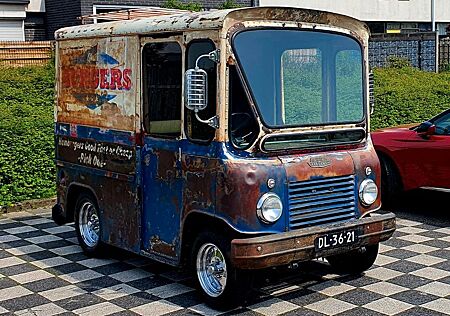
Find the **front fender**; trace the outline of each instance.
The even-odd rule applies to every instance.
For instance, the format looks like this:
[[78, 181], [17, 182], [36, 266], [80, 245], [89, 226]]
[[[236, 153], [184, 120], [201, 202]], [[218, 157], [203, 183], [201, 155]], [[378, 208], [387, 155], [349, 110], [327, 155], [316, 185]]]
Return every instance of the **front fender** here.
[[[226, 222], [238, 232], [250, 234], [273, 233], [283, 232], [287, 230], [289, 220], [288, 209], [286, 174], [284, 169], [279, 159], [275, 157], [262, 158], [264, 159], [247, 158], [243, 159], [235, 158], [225, 160], [223, 170], [218, 174], [216, 194], [217, 198], [216, 216]], [[282, 200], [284, 208], [282, 217], [275, 224], [264, 224], [257, 216], [256, 209], [259, 198], [267, 192], [272, 192], [278, 195]], [[269, 189], [267, 183], [268, 179], [275, 179], [275, 188]]]

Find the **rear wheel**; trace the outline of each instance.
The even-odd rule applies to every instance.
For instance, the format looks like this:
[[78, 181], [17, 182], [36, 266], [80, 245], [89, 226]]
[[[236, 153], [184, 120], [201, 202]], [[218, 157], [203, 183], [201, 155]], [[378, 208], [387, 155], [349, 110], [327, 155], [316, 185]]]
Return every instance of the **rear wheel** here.
[[401, 186], [402, 188], [400, 176], [393, 162], [388, 158], [382, 155], [379, 155], [380, 162], [381, 166], [381, 175], [382, 181], [381, 194], [383, 206], [388, 207], [392, 206], [395, 202], [395, 200], [401, 192]]
[[374, 263], [376, 259], [378, 254], [379, 244], [364, 246], [358, 249], [345, 253], [328, 257], [326, 259], [330, 264], [332, 268], [338, 272], [344, 273], [355, 274], [359, 274], [365, 271], [371, 267]]
[[214, 308], [223, 310], [237, 306], [244, 301], [247, 293], [250, 287], [250, 279], [247, 272], [245, 275], [242, 271], [234, 268], [230, 261], [230, 248], [231, 240], [221, 235], [209, 232], [201, 232], [195, 241], [191, 258], [196, 274], [198, 284], [207, 303]]
[[76, 203], [75, 210], [75, 227], [79, 243], [85, 253], [91, 256], [97, 256], [101, 255], [104, 246], [100, 239], [102, 227], [97, 204], [92, 195], [83, 193], [79, 197]]

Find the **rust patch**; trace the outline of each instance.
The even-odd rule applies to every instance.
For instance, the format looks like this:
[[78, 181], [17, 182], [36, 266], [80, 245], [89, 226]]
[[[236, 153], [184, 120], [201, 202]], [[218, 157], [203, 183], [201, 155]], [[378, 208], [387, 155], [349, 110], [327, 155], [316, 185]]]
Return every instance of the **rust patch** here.
[[57, 192], [58, 202], [62, 207], [64, 209], [66, 208], [66, 204], [67, 196], [66, 196], [68, 185], [69, 185], [71, 180], [70, 179], [68, 173], [66, 173], [64, 169], [58, 166], [57, 169], [57, 175], [58, 173], [57, 182]]
[[74, 172], [68, 169], [66, 173], [70, 173], [70, 179], [74, 182], [79, 183], [88, 188], [93, 188], [97, 199], [103, 225], [102, 240], [111, 245], [124, 249], [136, 252], [140, 251], [140, 214], [138, 205], [136, 203], [136, 190], [132, 182], [121, 179], [102, 177], [88, 173]]
[[344, 28], [353, 32], [355, 37], [363, 44], [367, 42], [369, 35], [369, 33], [366, 25], [362, 22], [350, 17], [338, 14], [316, 10], [285, 8], [263, 7], [231, 11], [227, 16], [223, 27], [232, 26], [228, 30], [227, 36], [230, 38], [233, 34], [243, 28], [243, 23], [252, 21], [259, 22], [263, 25], [265, 21], [295, 23], [300, 27], [305, 23], [320, 25], [327, 25]]
[[156, 152], [157, 162], [157, 177], [162, 180], [169, 182], [173, 181], [177, 176], [177, 153], [168, 151], [162, 150]]
[[[335, 152], [337, 153], [309, 154], [283, 156], [280, 158], [284, 164], [289, 181], [305, 181], [315, 177], [331, 177], [354, 174], [354, 166], [352, 157], [346, 152]], [[325, 161], [328, 163], [319, 168], [315, 168], [310, 165], [311, 160]]]
[[[390, 238], [394, 232], [395, 228], [395, 215], [391, 213], [375, 217], [363, 219], [356, 222], [340, 224], [325, 228], [317, 227], [289, 232], [289, 233], [278, 234], [246, 239], [236, 239], [232, 241], [231, 259], [235, 266], [244, 269], [258, 269], [288, 264], [297, 261], [304, 261], [313, 259], [317, 257], [324, 257], [352, 250], [365, 245], [375, 244]], [[320, 235], [328, 232], [344, 230], [347, 229], [356, 229], [360, 231], [360, 242], [355, 245], [327, 250], [316, 253], [314, 245], [315, 239]]]
[[214, 208], [215, 204], [215, 190], [217, 178], [217, 174], [221, 169], [218, 159], [214, 159], [201, 157], [184, 155], [182, 158], [183, 177], [185, 181], [184, 195], [183, 199], [184, 203], [185, 217], [191, 210]]
[[247, 159], [242, 160], [228, 161], [222, 171], [218, 174], [217, 185], [217, 211], [228, 215], [234, 225], [245, 222], [248, 227], [256, 227], [259, 221], [255, 215], [255, 207], [262, 193], [261, 189], [267, 190], [266, 182], [269, 175], [278, 183], [283, 183], [283, 174], [281, 162], [276, 158], [255, 161], [251, 164]]
[[231, 56], [229, 56], [227, 60], [227, 64], [230, 65], [235, 65], [236, 63], [235, 59]]
[[233, 35], [241, 30], [245, 29], [245, 25], [244, 24], [240, 22], [237, 22], [233, 24], [229, 27], [227, 31], [226, 36], [229, 39], [231, 39]]
[[152, 236], [150, 241], [151, 247], [151, 251], [164, 255], [171, 257], [177, 257], [175, 243], [173, 244], [169, 244], [163, 241], [158, 237], [160, 236]]
[[220, 19], [220, 17], [208, 18], [203, 18], [203, 17], [198, 20], [200, 21], [216, 21]]

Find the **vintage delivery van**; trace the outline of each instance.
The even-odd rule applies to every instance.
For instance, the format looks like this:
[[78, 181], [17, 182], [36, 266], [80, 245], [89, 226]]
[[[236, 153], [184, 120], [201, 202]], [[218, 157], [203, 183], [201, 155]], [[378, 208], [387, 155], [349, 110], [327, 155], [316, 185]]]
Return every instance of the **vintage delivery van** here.
[[303, 9], [265, 7], [160, 16], [70, 27], [57, 31], [57, 57], [56, 154], [58, 199], [53, 211], [54, 220], [61, 224], [74, 221], [80, 245], [86, 253], [94, 255], [108, 244], [175, 266], [193, 267], [207, 302], [217, 306], [232, 302], [245, 289], [249, 270], [285, 265], [321, 257], [326, 259], [337, 271], [359, 273], [369, 268], [375, 260], [380, 242], [390, 238], [395, 229], [395, 215], [380, 211], [380, 166], [369, 135], [371, 99], [368, 59], [368, 28], [362, 23], [346, 16]]

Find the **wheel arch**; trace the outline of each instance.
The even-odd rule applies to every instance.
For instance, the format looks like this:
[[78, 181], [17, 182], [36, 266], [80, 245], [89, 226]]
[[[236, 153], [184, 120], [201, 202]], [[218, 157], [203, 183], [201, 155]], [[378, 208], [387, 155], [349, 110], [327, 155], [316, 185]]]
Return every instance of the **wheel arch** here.
[[394, 171], [397, 175], [398, 180], [401, 187], [402, 189], [404, 186], [402, 172], [401, 168], [400, 168], [392, 157], [387, 151], [383, 149], [378, 147], [379, 148], [375, 148], [380, 161], [381, 168], [383, 168], [383, 163], [388, 163], [393, 167]]
[[184, 219], [182, 223], [181, 240], [181, 250], [180, 263], [184, 265], [187, 264], [194, 241], [200, 232], [207, 230], [212, 232], [216, 231], [226, 235], [231, 240], [243, 235], [243, 234], [234, 229], [231, 225], [224, 220], [213, 215], [202, 211], [191, 211]]
[[93, 189], [89, 186], [84, 184], [78, 183], [71, 183], [67, 190], [66, 207], [65, 209], [67, 222], [73, 222], [75, 217], [75, 208], [78, 197], [83, 193], [91, 195], [95, 200], [98, 207], [98, 198]]

